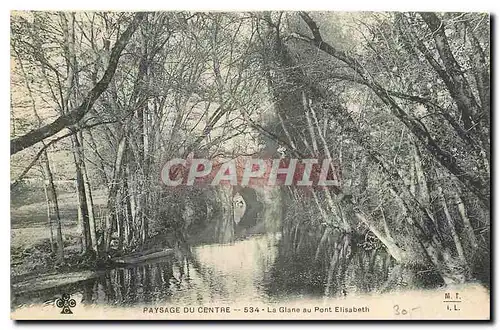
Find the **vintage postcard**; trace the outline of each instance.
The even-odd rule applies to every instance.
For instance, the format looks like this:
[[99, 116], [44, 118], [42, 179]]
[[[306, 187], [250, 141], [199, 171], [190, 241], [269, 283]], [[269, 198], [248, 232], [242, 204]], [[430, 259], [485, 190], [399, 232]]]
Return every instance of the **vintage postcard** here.
[[490, 14], [475, 12], [302, 12], [298, 11], [226, 12], [12, 11], [10, 24], [11, 102], [11, 234], [11, 318], [18, 320], [405, 320], [490, 320], [490, 210]]

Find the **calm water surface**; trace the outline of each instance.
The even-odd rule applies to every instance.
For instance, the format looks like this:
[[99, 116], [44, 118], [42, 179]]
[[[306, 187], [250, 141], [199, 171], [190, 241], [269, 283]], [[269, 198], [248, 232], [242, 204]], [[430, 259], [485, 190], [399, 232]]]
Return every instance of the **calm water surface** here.
[[93, 279], [14, 297], [14, 305], [18, 306], [46, 302], [51, 303], [63, 293], [69, 293], [78, 303], [116, 305], [138, 305], [174, 302], [178, 304], [195, 305], [251, 301], [272, 302], [277, 301], [270, 293], [269, 288], [273, 286], [272, 267], [276, 257], [279, 233], [254, 236], [225, 245], [215, 244], [193, 247], [188, 255], [178, 252], [167, 258], [156, 259], [139, 265], [109, 270]]

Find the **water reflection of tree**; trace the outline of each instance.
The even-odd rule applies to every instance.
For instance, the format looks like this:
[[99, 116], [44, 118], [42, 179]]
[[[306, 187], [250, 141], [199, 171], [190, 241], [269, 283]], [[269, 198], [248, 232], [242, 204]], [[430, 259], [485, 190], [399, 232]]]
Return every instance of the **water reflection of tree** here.
[[[380, 288], [380, 284], [384, 283], [392, 266], [391, 260], [385, 250], [378, 247], [364, 248], [359, 245], [361, 239], [357, 235], [326, 231], [326, 235], [319, 230], [315, 232], [303, 225], [294, 226], [294, 231], [286, 232], [279, 244], [278, 253], [271, 272], [271, 280], [267, 281], [267, 290], [271, 296], [296, 295], [344, 295], [357, 292], [365, 292]], [[321, 241], [323, 237], [327, 237], [324, 245], [318, 246], [317, 242]]]
[[185, 287], [190, 287], [193, 269], [202, 282], [198, 285], [206, 284], [211, 294], [217, 293], [223, 296], [227, 295], [223, 281], [217, 275], [215, 270], [202, 264], [191, 250], [187, 249], [182, 252], [176, 253], [176, 257], [163, 259], [159, 262], [155, 261], [132, 267], [126, 267], [109, 270], [102, 276], [94, 280], [81, 284], [82, 298], [82, 303], [87, 304], [100, 303], [110, 305], [134, 305], [138, 303], [152, 303], [170, 301], [174, 292], [182, 291]]

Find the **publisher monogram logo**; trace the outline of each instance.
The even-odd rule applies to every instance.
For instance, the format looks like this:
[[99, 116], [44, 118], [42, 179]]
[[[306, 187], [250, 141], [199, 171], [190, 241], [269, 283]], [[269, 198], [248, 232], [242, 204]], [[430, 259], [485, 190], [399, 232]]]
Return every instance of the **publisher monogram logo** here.
[[56, 305], [57, 307], [62, 309], [60, 313], [63, 314], [73, 314], [71, 308], [73, 308], [77, 305], [75, 299], [70, 299], [70, 295], [66, 293], [64, 293], [60, 299], [59, 297], [56, 301]]

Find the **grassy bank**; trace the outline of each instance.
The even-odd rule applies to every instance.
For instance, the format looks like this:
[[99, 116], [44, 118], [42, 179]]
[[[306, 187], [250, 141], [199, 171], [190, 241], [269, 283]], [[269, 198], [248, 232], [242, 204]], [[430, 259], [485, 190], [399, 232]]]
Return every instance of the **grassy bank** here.
[[[81, 258], [76, 195], [73, 191], [65, 191], [58, 196], [59, 207], [61, 219], [64, 247], [65, 263], [61, 265], [56, 265], [54, 256], [51, 251], [50, 240], [50, 230], [48, 222], [47, 209], [43, 189], [35, 187], [25, 189], [21, 188], [13, 192], [11, 199], [11, 231], [10, 235], [11, 257], [11, 278], [15, 281], [34, 274], [41, 274], [50, 273], [56, 270], [60, 271], [77, 269], [87, 267], [87, 262]], [[97, 215], [101, 214], [105, 201], [105, 190], [97, 190], [94, 194]], [[55, 225], [53, 229], [55, 234]]]

